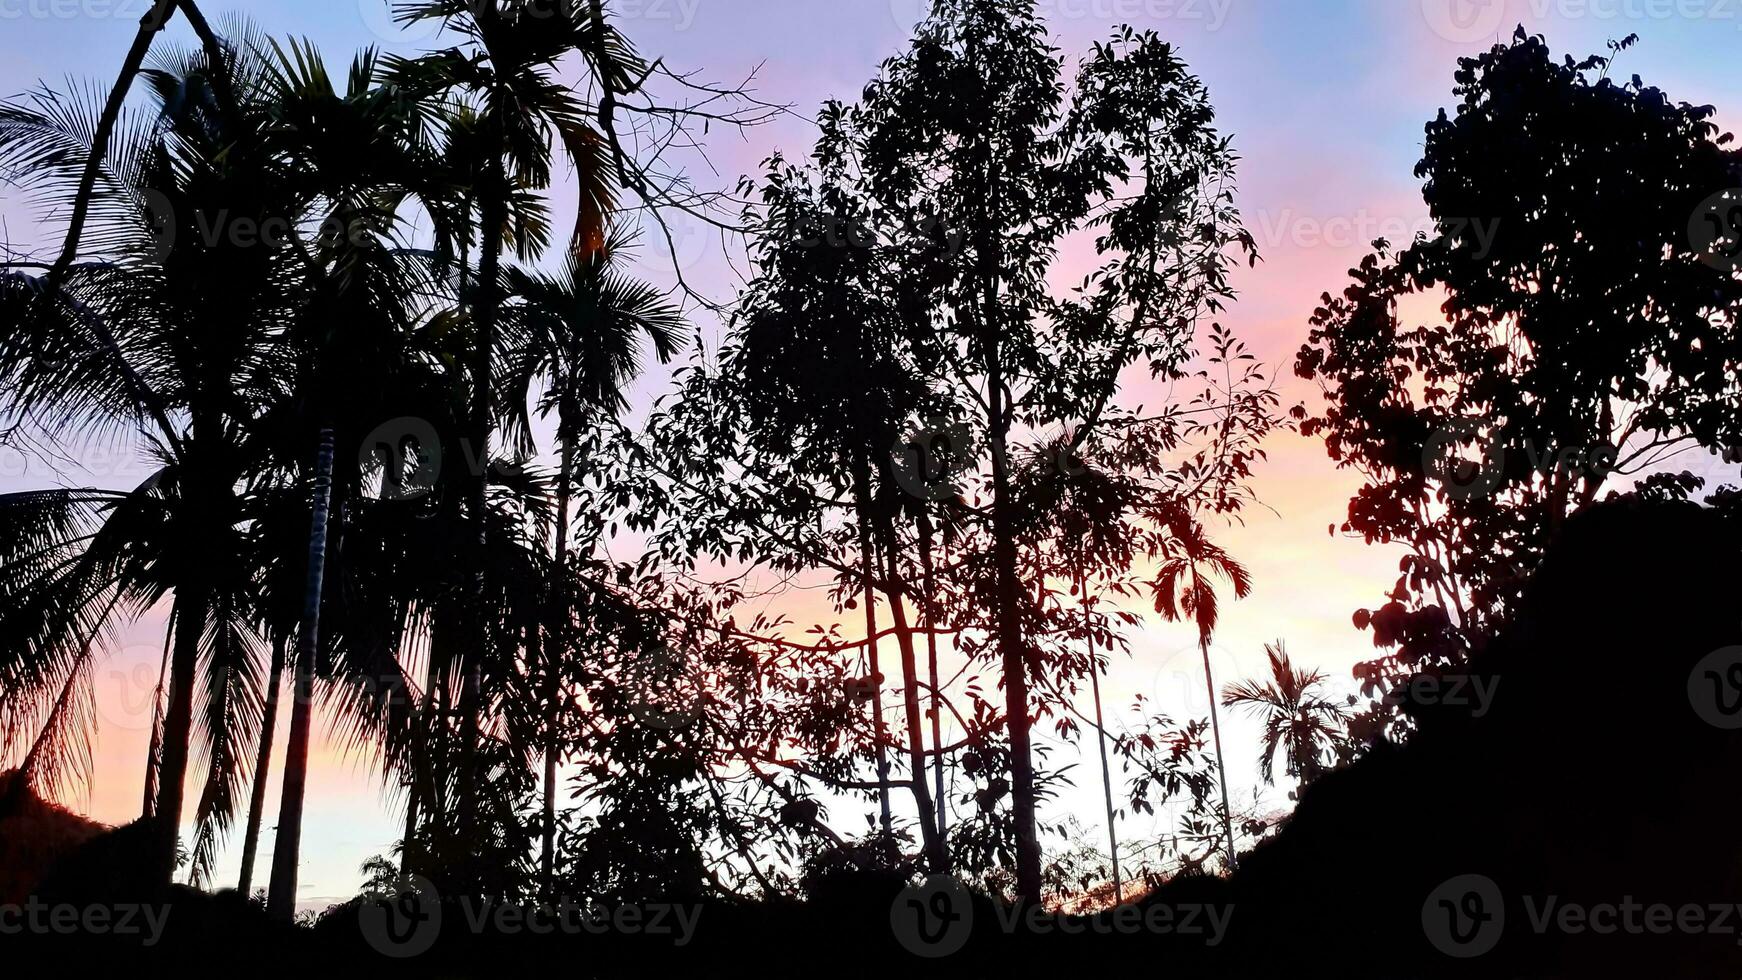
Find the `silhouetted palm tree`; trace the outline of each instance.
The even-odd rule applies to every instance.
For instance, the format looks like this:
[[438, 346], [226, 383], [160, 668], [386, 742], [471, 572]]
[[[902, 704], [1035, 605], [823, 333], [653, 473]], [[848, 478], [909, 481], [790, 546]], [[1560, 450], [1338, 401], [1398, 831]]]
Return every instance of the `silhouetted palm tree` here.
[[1171, 534], [1170, 546], [1154, 583], [1156, 610], [1171, 620], [1189, 619], [1195, 624], [1210, 701], [1209, 706], [1221, 787], [1222, 817], [1229, 871], [1234, 870], [1237, 861], [1224, 756], [1220, 737], [1214, 680], [1208, 652], [1219, 617], [1219, 601], [1212, 578], [1221, 578], [1231, 583], [1236, 597], [1245, 597], [1251, 590], [1251, 578], [1246, 568], [1207, 538], [1201, 523], [1186, 512], [1171, 509], [1162, 516]]
[[[566, 581], [572, 488], [576, 477], [576, 441], [590, 414], [614, 416], [628, 407], [624, 391], [638, 369], [643, 336], [650, 342], [659, 361], [666, 362], [677, 352], [684, 322], [682, 312], [653, 287], [611, 271], [611, 258], [621, 261], [627, 241], [618, 240], [586, 259], [572, 253], [562, 271], [552, 276], [515, 268], [508, 270], [503, 328], [516, 355], [506, 384], [506, 404], [520, 409], [530, 404], [536, 380], [549, 383], [541, 408], [557, 412], [560, 461], [556, 500], [556, 528], [550, 589], [552, 609], [543, 643], [544, 790], [541, 871], [547, 886], [554, 878], [556, 772], [562, 750], [558, 715], [565, 701], [561, 680], [567, 637]], [[524, 434], [529, 420], [516, 417], [513, 428]]]
[[1274, 783], [1274, 758], [1279, 752], [1285, 757], [1285, 774], [1299, 779], [1303, 787], [1322, 775], [1342, 738], [1348, 714], [1343, 705], [1318, 693], [1327, 677], [1322, 671], [1295, 668], [1282, 641], [1265, 645], [1272, 677], [1267, 681], [1246, 680], [1223, 689], [1222, 706], [1247, 710], [1265, 722], [1259, 765], [1265, 783]]
[[274, 58], [260, 88], [269, 148], [283, 160], [283, 174], [319, 231], [314, 242], [300, 251], [306, 262], [301, 302], [288, 334], [298, 372], [285, 394], [291, 443], [312, 454], [309, 527], [294, 667], [293, 705], [268, 911], [283, 921], [292, 917], [317, 662], [321, 649], [321, 614], [333, 503], [356, 496], [355, 467], [335, 487], [335, 446], [342, 419], [350, 445], [363, 441], [356, 423], [389, 415], [406, 338], [434, 292], [425, 257], [398, 247], [399, 208], [421, 191], [433, 213], [440, 213], [431, 154], [422, 143], [425, 109], [378, 82], [379, 60], [371, 49], [355, 58], [342, 89], [332, 80], [320, 55], [308, 44], [273, 45]]
[[[477, 207], [479, 256], [475, 293], [461, 299], [471, 334], [471, 451], [486, 461], [495, 420], [495, 369], [503, 295], [502, 250], [509, 246], [525, 261], [546, 245], [549, 229], [541, 203], [527, 197], [551, 184], [553, 141], [563, 145], [578, 174], [580, 208], [570, 250], [584, 260], [604, 246], [604, 217], [612, 207], [617, 179], [589, 107], [556, 72], [558, 61], [575, 52], [583, 56], [606, 91], [621, 91], [640, 64], [631, 46], [596, 12], [561, 3], [527, 16], [518, 6], [470, 3], [465, 0], [419, 0], [397, 4], [397, 18], [406, 23], [432, 19], [467, 38], [474, 51], [469, 57], [456, 50], [394, 62], [390, 77], [413, 93], [445, 92], [457, 100], [469, 100], [473, 120], [458, 163], [471, 165], [463, 185]], [[482, 662], [489, 654], [486, 610], [468, 609], [474, 648], [464, 676], [460, 710], [469, 754], [477, 745]], [[487, 550], [489, 466], [483, 464], [476, 475], [470, 503], [479, 556]], [[460, 822], [467, 829], [475, 818], [476, 765], [467, 762], [460, 774]], [[474, 568], [475, 592], [482, 594], [481, 568]]]
[[[80, 751], [68, 739], [88, 722], [88, 669], [110, 628], [172, 594], [176, 624], [156, 773], [157, 869], [166, 881], [173, 870], [196, 687], [202, 665], [208, 677], [201, 727], [210, 768], [197, 812], [203, 835], [194, 853], [196, 877], [210, 868], [213, 826], [228, 826], [260, 704], [252, 572], [241, 563], [259, 448], [247, 432], [273, 377], [284, 369], [275, 339], [292, 303], [295, 252], [263, 243], [260, 232], [295, 212], [294, 201], [276, 196], [256, 126], [215, 94], [254, 74], [244, 45], [213, 64], [202, 54], [167, 56], [144, 76], [158, 109], [152, 117], [123, 116], [87, 203], [86, 258], [68, 267], [59, 282], [14, 271], [0, 282], [6, 328], [0, 347], [5, 413], [37, 425], [51, 439], [80, 424], [98, 435], [131, 429], [147, 445], [159, 471], [130, 494], [27, 495], [11, 499], [12, 519], [35, 529], [4, 555], [13, 620], [0, 629], [1, 660], [15, 673], [6, 695], [24, 710], [8, 733], [37, 732], [29, 757], [50, 780]], [[0, 110], [0, 157], [53, 197], [87, 166], [95, 112], [77, 99], [47, 92]]]

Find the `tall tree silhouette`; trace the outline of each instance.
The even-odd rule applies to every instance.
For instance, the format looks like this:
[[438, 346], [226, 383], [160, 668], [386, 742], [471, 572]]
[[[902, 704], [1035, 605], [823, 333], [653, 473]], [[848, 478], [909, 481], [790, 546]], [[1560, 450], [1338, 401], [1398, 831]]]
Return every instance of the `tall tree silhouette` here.
[[1208, 539], [1201, 524], [1189, 514], [1178, 511], [1170, 516], [1173, 546], [1154, 582], [1156, 611], [1173, 620], [1188, 620], [1195, 628], [1206, 679], [1213, 738], [1221, 792], [1221, 811], [1228, 869], [1234, 870], [1237, 858], [1225, 761], [1220, 733], [1215, 683], [1208, 652], [1220, 617], [1220, 600], [1213, 579], [1222, 578], [1232, 586], [1236, 598], [1248, 595], [1252, 583], [1246, 568]]
[[[248, 74], [246, 44], [218, 56], [168, 54], [145, 77], [158, 110], [150, 121], [121, 115], [120, 137], [102, 162], [86, 211], [89, 258], [68, 268], [59, 284], [14, 271], [5, 280], [10, 325], [3, 361], [8, 413], [28, 418], [53, 438], [77, 423], [101, 432], [131, 427], [147, 443], [160, 471], [131, 494], [19, 498], [38, 530], [70, 536], [37, 540], [67, 563], [43, 566], [23, 552], [12, 557], [19, 621], [6, 633], [16, 655], [37, 660], [8, 692], [28, 711], [32, 699], [54, 690], [29, 757], [48, 773], [70, 729], [80, 726], [89, 666], [114, 618], [133, 616], [166, 594], [174, 596], [174, 633], [156, 779], [157, 871], [166, 882], [174, 867], [197, 684], [203, 662], [208, 681], [201, 724], [210, 767], [198, 814], [202, 827], [227, 826], [246, 761], [242, 746], [260, 715], [251, 572], [241, 566], [251, 452], [246, 429], [264, 398], [280, 351], [272, 335], [290, 307], [292, 249], [267, 247], [260, 230], [297, 213], [294, 200], [270, 184], [271, 161], [260, 151], [258, 125], [219, 95]], [[0, 123], [0, 151], [37, 187], [59, 194], [59, 179], [88, 165], [93, 116], [77, 103], [46, 92], [30, 103], [9, 104]], [[196, 875], [209, 867], [211, 836], [194, 854]], [[199, 556], [167, 545], [171, 540], [207, 542]], [[44, 627], [56, 635], [42, 647], [29, 638]], [[61, 517], [47, 518], [42, 506], [61, 508]]]
[[[1639, 79], [1611, 79], [1611, 58], [1554, 61], [1546, 42], [1519, 29], [1510, 42], [1458, 62], [1455, 109], [1429, 121], [1418, 176], [1438, 235], [1382, 244], [1357, 267], [1341, 296], [1325, 295], [1295, 366], [1300, 377], [1320, 383], [1327, 404], [1302, 430], [1323, 437], [1331, 458], [1367, 477], [1340, 530], [1375, 543], [1401, 543], [1409, 549], [1396, 584], [1381, 608], [1358, 611], [1355, 623], [1390, 653], [1358, 671], [1369, 694], [1383, 694], [1414, 672], [1463, 662], [1475, 637], [1504, 617], [1550, 538], [1572, 512], [1594, 501], [1611, 477], [1639, 473], [1690, 449], [1733, 445], [1742, 429], [1742, 337], [1736, 327], [1742, 284], [1733, 274], [1735, 204], [1722, 196], [1742, 182], [1742, 162], [1712, 121], [1714, 108], [1677, 103]], [[1440, 316], [1418, 326], [1405, 322], [1399, 305], [1413, 297], [1444, 292]], [[1377, 699], [1367, 713], [1381, 722], [1399, 722]], [[1716, 242], [1695, 240], [1689, 228], [1709, 230], [1719, 221]], [[1634, 43], [1614, 42], [1612, 56]]]
[[[541, 872], [547, 884], [554, 879], [556, 854], [556, 774], [563, 748], [559, 717], [567, 697], [563, 682], [571, 590], [567, 580], [572, 485], [578, 477], [576, 444], [582, 429], [597, 414], [613, 417], [627, 408], [625, 389], [637, 372], [642, 339], [648, 340], [661, 363], [670, 359], [679, 349], [683, 315], [654, 288], [612, 271], [611, 264], [626, 262], [628, 241], [618, 240], [585, 259], [573, 254], [561, 272], [551, 276], [510, 268], [505, 286], [511, 301], [503, 316], [511, 347], [520, 353], [505, 385], [510, 406], [530, 405], [534, 383], [542, 379], [549, 385], [541, 408], [557, 413], [560, 461], [549, 625], [543, 640], [544, 763], [543, 830], [541, 840]], [[514, 428], [525, 431], [528, 420], [520, 418]]]
[[290, 335], [299, 368], [284, 416], [304, 423], [304, 437], [291, 436], [308, 453], [309, 525], [293, 671], [293, 702], [268, 911], [283, 921], [293, 916], [315, 683], [319, 667], [324, 585], [334, 510], [356, 496], [359, 475], [354, 466], [334, 467], [341, 428], [347, 445], [361, 444], [365, 431], [355, 427], [390, 414], [405, 340], [432, 293], [426, 260], [403, 249], [399, 208], [420, 192], [440, 214], [429, 151], [422, 144], [425, 109], [378, 82], [382, 70], [374, 50], [357, 56], [340, 88], [311, 44], [273, 45], [273, 62], [262, 86], [267, 148], [283, 161], [285, 178], [312, 212], [320, 233], [300, 254], [308, 264], [302, 301]]
[[[1234, 158], [1227, 141], [1214, 131], [1207, 95], [1170, 48], [1153, 35], [1122, 29], [1083, 61], [1068, 105], [1062, 97], [1061, 66], [1030, 3], [1012, 0], [972, 3], [950, 0], [935, 5], [907, 53], [887, 62], [852, 114], [870, 194], [884, 212], [927, 227], [944, 246], [914, 251], [902, 265], [901, 280], [933, 338], [919, 370], [941, 379], [954, 403], [975, 407], [975, 439], [984, 449], [996, 640], [1004, 689], [1018, 892], [1028, 902], [1040, 901], [1041, 859], [1036, 813], [1038, 790], [1031, 743], [1031, 678], [1043, 668], [1023, 625], [1032, 601], [1022, 581], [1010, 441], [1017, 428], [1072, 424], [1081, 440], [1122, 412], [1114, 399], [1122, 369], [1141, 360], [1157, 375], [1174, 375], [1188, 357], [1195, 321], [1227, 298], [1226, 265], [1251, 246], [1229, 201]], [[1097, 234], [1101, 263], [1069, 299], [1050, 296], [1045, 276], [1061, 241], [1077, 230]]]
[[[406, 23], [432, 19], [463, 35], [472, 47], [470, 56], [455, 49], [395, 64], [394, 79], [414, 91], [442, 90], [473, 101], [477, 120], [469, 188], [477, 203], [479, 263], [465, 317], [472, 331], [470, 446], [479, 461], [470, 507], [476, 535], [475, 562], [487, 551], [489, 456], [495, 418], [495, 367], [503, 292], [503, 249], [511, 246], [523, 261], [546, 245], [548, 229], [540, 209], [514, 206], [525, 193], [548, 187], [552, 174], [552, 142], [564, 147], [579, 176], [580, 210], [571, 249], [583, 259], [604, 246], [603, 217], [614, 199], [615, 181], [602, 135], [594, 128], [588, 105], [554, 75], [559, 58], [581, 52], [607, 90], [620, 89], [639, 63], [628, 43], [600, 18], [569, 4], [526, 17], [518, 8], [468, 3], [460, 0], [399, 3], [396, 16]], [[476, 750], [481, 704], [481, 674], [490, 644], [485, 609], [469, 609], [471, 649], [459, 704], [468, 754]], [[460, 821], [468, 829], [476, 817], [477, 764], [468, 762], [460, 774]], [[612, 53], [609, 63], [590, 60], [602, 49]], [[475, 588], [482, 593], [481, 568], [474, 568]]]

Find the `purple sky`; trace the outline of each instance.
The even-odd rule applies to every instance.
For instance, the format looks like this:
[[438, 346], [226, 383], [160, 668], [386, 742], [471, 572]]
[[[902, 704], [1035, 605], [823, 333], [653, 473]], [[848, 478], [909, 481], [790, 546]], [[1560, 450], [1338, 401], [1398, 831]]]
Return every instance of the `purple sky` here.
[[[1638, 32], [1643, 40], [1615, 68], [1665, 89], [1673, 99], [1719, 105], [1721, 123], [1738, 125], [1742, 88], [1733, 67], [1742, 37], [1742, 0], [1047, 0], [1042, 4], [1060, 46], [1072, 58], [1121, 22], [1158, 30], [1203, 78], [1242, 157], [1240, 206], [1266, 260], [1238, 277], [1241, 298], [1227, 319], [1264, 361], [1281, 366], [1288, 403], [1317, 396], [1295, 384], [1288, 369], [1320, 292], [1337, 289], [1373, 237], [1408, 238], [1426, 216], [1410, 172], [1419, 154], [1422, 126], [1448, 98], [1454, 60], [1524, 23], [1560, 53], [1600, 53], [1606, 40]], [[1324, 666], [1345, 689], [1350, 665], [1371, 655], [1367, 638], [1349, 625], [1352, 609], [1372, 603], [1395, 577], [1396, 554], [1327, 536], [1326, 527], [1341, 520], [1352, 482], [1332, 469], [1318, 443], [1287, 435], [1273, 440], [1258, 490], [1271, 511], [1255, 511], [1223, 540], [1257, 575], [1257, 593], [1226, 610], [1214, 662], [1218, 683], [1262, 672], [1264, 641], [1285, 637], [1298, 662]], [[758, 68], [758, 95], [807, 117], [824, 98], [853, 99], [880, 61], [898, 50], [920, 12], [923, 0], [615, 0], [616, 19], [647, 53], [716, 82], [736, 82]], [[0, 0], [0, 96], [21, 93], [39, 83], [112, 79], [147, 0]], [[323, 755], [312, 785], [303, 849], [302, 902], [316, 908], [354, 893], [361, 860], [389, 849], [398, 832], [372, 773], [362, 762]], [[99, 675], [101, 732], [96, 776], [88, 799], [70, 801], [107, 821], [135, 816], [163, 621], [159, 614], [136, 627]], [[392, 29], [383, 0], [209, 0], [201, 5], [214, 21], [240, 10], [273, 35], [310, 37], [337, 68], [364, 44], [407, 54], [439, 42]], [[1155, 625], [1133, 637], [1133, 658], [1116, 662], [1105, 696], [1116, 715], [1140, 692], [1177, 718], [1207, 710], [1191, 637], [1180, 627]], [[0, 448], [0, 492], [87, 479], [120, 486], [145, 475], [118, 447], [73, 447], [89, 476]], [[740, 138], [716, 129], [709, 151], [718, 175], [694, 174], [701, 186], [728, 187], [778, 146], [797, 156], [809, 150], [809, 123], [789, 117]], [[693, 228], [677, 249], [688, 277], [716, 300], [730, 299], [735, 281], [717, 241]], [[1248, 798], [1254, 786], [1255, 726], [1234, 720], [1228, 740], [1235, 794]], [[44, 231], [11, 190], [0, 187], [4, 238], [19, 247], [40, 247]], [[1061, 805], [1101, 839], [1097, 778], [1085, 767]], [[231, 846], [220, 863], [219, 881], [233, 883], [239, 848]], [[837, 826], [857, 828], [856, 803], [835, 808]], [[1143, 836], [1154, 822], [1126, 819], [1121, 838]], [[1687, 464], [1735, 482], [1736, 466]], [[649, 249], [646, 276], [670, 280]], [[1270, 789], [1266, 799], [1285, 804], [1283, 790]]]

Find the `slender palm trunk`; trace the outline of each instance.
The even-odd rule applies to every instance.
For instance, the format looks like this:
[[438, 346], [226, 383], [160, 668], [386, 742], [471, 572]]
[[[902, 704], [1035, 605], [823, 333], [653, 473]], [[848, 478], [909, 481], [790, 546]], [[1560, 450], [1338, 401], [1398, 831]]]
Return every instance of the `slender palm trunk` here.
[[1200, 646], [1210, 703], [1210, 712], [1220, 784], [1222, 803], [1222, 813], [1228, 869], [1231, 874], [1236, 868], [1236, 846], [1231, 823], [1231, 807], [1219, 725], [1216, 694], [1209, 658], [1209, 641], [1207, 636], [1201, 636]]
[[323, 427], [316, 459], [304, 603], [296, 653], [292, 714], [269, 891], [268, 916], [287, 923], [294, 916], [312, 713], [313, 681], [319, 646], [320, 618], [328, 544], [334, 449], [334, 430]]
[[862, 458], [855, 462], [855, 494], [857, 501], [860, 560], [863, 578], [862, 589], [866, 627], [868, 668], [872, 684], [872, 709], [881, 827], [885, 837], [892, 836], [892, 816], [888, 784], [889, 769], [887, 758], [882, 705], [882, 688], [877, 637], [876, 603], [874, 582], [876, 562], [871, 529], [868, 465]]
[[175, 616], [178, 625], [175, 631], [170, 675], [168, 708], [164, 720], [157, 797], [154, 814], [157, 825], [155, 867], [157, 879], [166, 886], [173, 880], [179, 844], [179, 828], [189, 750], [193, 701], [203, 624], [206, 618], [207, 597], [203, 586], [195, 584], [177, 596]]
[[281, 680], [285, 665], [287, 638], [281, 634], [274, 637], [267, 696], [264, 707], [248, 817], [244, 837], [238, 890], [245, 899], [250, 896], [257, 851], [258, 839], [263, 815], [281, 687]]
[[935, 571], [932, 549], [933, 528], [928, 514], [922, 507], [918, 520], [923, 589], [925, 594], [924, 620], [927, 631], [928, 663], [928, 677], [930, 688], [930, 710], [933, 746], [936, 753], [934, 760], [935, 792], [938, 834], [947, 844], [948, 834], [947, 796], [945, 786], [945, 754], [942, 750], [943, 744], [941, 715], [942, 709], [937, 642]]
[[431, 784], [427, 763], [429, 737], [437, 718], [437, 688], [440, 682], [434, 630], [432, 625], [422, 703], [419, 709], [419, 717], [413, 724], [407, 773], [407, 798], [404, 831], [401, 848], [401, 877], [421, 871], [421, 853], [417, 843], [422, 795]]
[[[489, 447], [493, 406], [492, 359], [500, 301], [500, 269], [503, 230], [506, 224], [506, 183], [499, 161], [483, 196], [481, 212], [482, 250], [478, 279], [479, 301], [471, 311], [477, 328], [472, 369], [472, 431], [477, 453], [472, 505], [475, 536], [474, 592], [471, 605], [473, 647], [464, 672], [460, 699], [462, 758], [459, 780], [459, 832], [465, 855], [472, 856], [478, 816], [478, 757], [481, 737], [482, 673], [491, 645], [489, 618], [485, 598], [488, 527]], [[477, 879], [474, 865], [464, 868], [463, 880], [469, 883]]]
[[171, 657], [171, 645], [175, 627], [175, 616], [173, 606], [166, 627], [163, 649], [160, 662], [160, 673], [153, 695], [152, 720], [152, 731], [149, 744], [142, 803], [142, 818], [149, 819], [154, 815], [163, 735], [165, 686]]
[[552, 583], [549, 634], [546, 640], [546, 664], [544, 773], [543, 796], [544, 819], [541, 852], [541, 874], [547, 895], [554, 894], [557, 772], [561, 743], [559, 728], [562, 690], [559, 669], [564, 649], [568, 612], [563, 597], [566, 593], [562, 578], [566, 569], [575, 449], [572, 436], [564, 435], [562, 439], [561, 462], [557, 495], [557, 520], [553, 563], [557, 579]]
[[903, 695], [911, 780], [928, 864], [933, 873], [942, 874], [948, 870], [948, 854], [938, 831], [933, 797], [927, 785], [925, 759], [925, 743], [918, 689], [917, 659], [913, 634], [907, 619], [895, 537], [891, 520], [885, 516], [878, 526], [887, 577], [886, 592], [893, 625], [897, 638], [903, 674]]
[[1102, 699], [1099, 683], [1099, 670], [1095, 660], [1095, 643], [1090, 622], [1091, 611], [1086, 578], [1080, 576], [1079, 580], [1095, 714], [1096, 736], [1101, 769], [1114, 889], [1114, 900], [1116, 904], [1122, 901], [1123, 894], [1109, 761], [1104, 723]]

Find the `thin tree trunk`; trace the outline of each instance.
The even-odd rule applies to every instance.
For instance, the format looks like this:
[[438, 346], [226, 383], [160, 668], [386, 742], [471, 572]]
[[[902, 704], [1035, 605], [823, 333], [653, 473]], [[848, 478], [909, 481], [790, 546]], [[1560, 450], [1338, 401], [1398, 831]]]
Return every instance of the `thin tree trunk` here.
[[1107, 749], [1098, 666], [1095, 661], [1095, 644], [1090, 621], [1091, 612], [1086, 577], [1080, 576], [1079, 580], [1094, 704], [1097, 746], [1099, 751], [1114, 889], [1114, 904], [1121, 903], [1123, 895], [1109, 760]]
[[328, 543], [334, 449], [334, 430], [323, 427], [316, 459], [304, 604], [296, 654], [292, 714], [269, 891], [268, 916], [286, 923], [294, 917], [312, 713], [313, 683], [319, 646], [320, 617]]
[[1207, 636], [1200, 639], [1200, 648], [1206, 676], [1206, 683], [1210, 701], [1210, 711], [1223, 807], [1222, 821], [1224, 826], [1228, 867], [1230, 874], [1236, 869], [1236, 846], [1231, 824], [1231, 806], [1220, 734], [1216, 695], [1208, 653], [1209, 643]]
[[1037, 830], [1036, 787], [1031, 744], [1027, 675], [1028, 661], [1021, 620], [1024, 595], [1019, 577], [1007, 452], [1007, 426], [1003, 396], [1003, 378], [998, 356], [995, 325], [989, 332], [989, 409], [992, 437], [993, 502], [993, 553], [997, 583], [997, 617], [998, 639], [1005, 690], [1011, 774], [1012, 812], [1016, 842], [1018, 897], [1025, 903], [1037, 905], [1042, 901], [1041, 852]]
[[404, 831], [401, 850], [401, 877], [407, 876], [421, 870], [421, 853], [417, 846], [417, 834], [419, 823], [421, 794], [430, 783], [427, 772], [428, 740], [437, 716], [437, 688], [440, 683], [436, 651], [436, 628], [432, 623], [425, 678], [423, 702], [419, 710], [420, 718], [414, 724], [410, 749], [411, 755], [407, 768], [408, 793]]
[[88, 153], [73, 200], [73, 205], [61, 251], [49, 273], [43, 295], [51, 296], [58, 292], [67, 270], [75, 260], [102, 163], [125, 100], [142, 67], [154, 37], [165, 27], [177, 8], [176, 0], [158, 0], [139, 22], [139, 28], [106, 100], [88, 149]]
[[145, 775], [142, 806], [142, 818], [149, 819], [154, 815], [159, 782], [158, 778], [163, 735], [165, 686], [170, 662], [172, 638], [174, 634], [175, 615], [173, 605], [168, 618], [160, 664], [160, 673], [153, 697], [152, 732], [148, 748], [148, 757]]
[[568, 610], [562, 598], [566, 593], [561, 576], [565, 576], [575, 451], [572, 436], [564, 435], [562, 439], [561, 462], [557, 495], [557, 520], [553, 564], [557, 580], [552, 583], [550, 629], [546, 644], [547, 661], [543, 804], [544, 820], [541, 853], [541, 873], [547, 896], [554, 895], [555, 867], [555, 835], [558, 757], [561, 747], [558, 727], [561, 713], [559, 668], [564, 649]]
[[863, 575], [862, 596], [866, 626], [868, 669], [873, 685], [872, 696], [873, 733], [879, 786], [878, 791], [882, 832], [887, 837], [892, 835], [892, 814], [887, 783], [889, 772], [884, 734], [884, 723], [882, 707], [882, 681], [879, 662], [874, 579], [876, 566], [869, 512], [870, 507], [868, 465], [862, 457], [855, 462], [854, 476], [857, 501], [860, 560]]
[[169, 706], [165, 716], [157, 798], [154, 814], [157, 826], [156, 878], [165, 886], [172, 881], [177, 864], [180, 819], [189, 749], [193, 701], [203, 624], [206, 618], [206, 595], [203, 586], [194, 585], [177, 598], [175, 615], [177, 623], [174, 638], [169, 689]]
[[885, 567], [887, 571], [886, 592], [893, 625], [896, 633], [903, 674], [903, 695], [909, 752], [910, 775], [928, 864], [933, 873], [942, 874], [948, 870], [948, 854], [938, 831], [933, 797], [927, 785], [922, 717], [919, 701], [917, 659], [912, 631], [907, 620], [895, 537], [891, 521], [886, 516], [879, 524]]
[[287, 639], [283, 634], [274, 637], [267, 696], [264, 707], [249, 811], [244, 838], [238, 889], [245, 900], [250, 895], [257, 852], [258, 839], [263, 815], [281, 687], [281, 680], [285, 667]]
[[473, 355], [472, 434], [476, 442], [477, 461], [472, 504], [476, 538], [472, 624], [474, 646], [464, 672], [461, 699], [462, 762], [459, 777], [459, 832], [467, 863], [462, 879], [469, 883], [477, 879], [471, 861], [478, 814], [478, 760], [482, 707], [482, 671], [491, 643], [485, 592], [488, 532], [489, 445], [493, 407], [492, 358], [500, 300], [499, 277], [506, 203], [501, 197], [506, 190], [499, 160], [484, 194], [481, 215], [482, 252], [478, 281], [481, 296], [472, 311], [477, 330]]
[[927, 631], [928, 663], [928, 676], [931, 692], [930, 709], [933, 745], [937, 752], [934, 760], [935, 788], [938, 834], [947, 844], [948, 834], [947, 799], [945, 784], [945, 755], [942, 749], [943, 744], [941, 714], [942, 708], [937, 642], [935, 571], [932, 549], [933, 528], [928, 514], [922, 505], [918, 520], [923, 587], [925, 595], [924, 621]]

